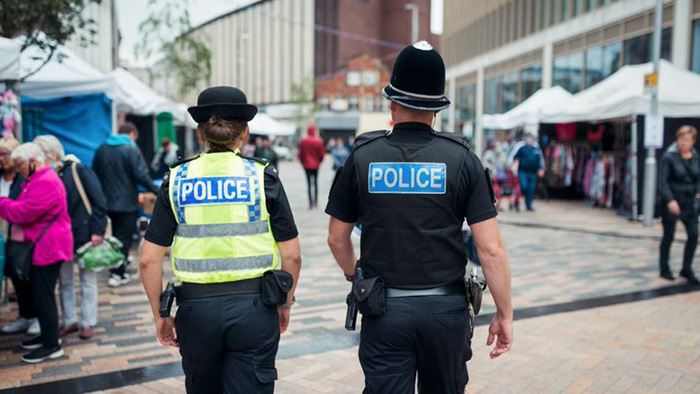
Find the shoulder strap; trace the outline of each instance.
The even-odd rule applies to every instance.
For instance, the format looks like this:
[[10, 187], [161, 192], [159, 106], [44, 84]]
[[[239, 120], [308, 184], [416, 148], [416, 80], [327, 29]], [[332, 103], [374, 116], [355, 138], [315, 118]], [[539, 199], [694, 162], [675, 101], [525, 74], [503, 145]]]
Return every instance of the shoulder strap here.
[[385, 137], [388, 135], [389, 131], [385, 130], [379, 130], [368, 132], [361, 134], [356, 138], [353, 150], [359, 148], [359, 147], [377, 139]]
[[467, 139], [463, 136], [455, 133], [445, 132], [437, 132], [436, 135], [441, 138], [446, 139], [453, 142], [461, 145], [467, 149], [468, 150], [470, 150], [470, 145]]
[[72, 175], [77, 189], [83, 203], [87, 211], [90, 216], [92, 215], [92, 207], [90, 202], [87, 196], [83, 185], [78, 174], [77, 169], [77, 163], [72, 163], [71, 168]]
[[50, 221], [45, 227], [41, 234], [40, 235], [34, 243], [35, 245], [39, 243], [39, 242], [43, 237], [48, 230], [58, 218], [58, 215], [51, 219]]

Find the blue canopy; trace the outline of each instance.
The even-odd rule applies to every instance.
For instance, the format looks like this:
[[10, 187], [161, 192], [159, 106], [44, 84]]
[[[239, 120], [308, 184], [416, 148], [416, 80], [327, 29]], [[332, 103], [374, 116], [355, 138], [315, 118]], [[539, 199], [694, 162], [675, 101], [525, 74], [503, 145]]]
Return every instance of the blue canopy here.
[[47, 134], [53, 135], [58, 138], [64, 147], [66, 154], [74, 154], [87, 166], [91, 167], [95, 151], [112, 134], [112, 101], [104, 94], [91, 94], [47, 99], [34, 99], [26, 97], [21, 97], [22, 115], [23, 141], [31, 141], [37, 136]]

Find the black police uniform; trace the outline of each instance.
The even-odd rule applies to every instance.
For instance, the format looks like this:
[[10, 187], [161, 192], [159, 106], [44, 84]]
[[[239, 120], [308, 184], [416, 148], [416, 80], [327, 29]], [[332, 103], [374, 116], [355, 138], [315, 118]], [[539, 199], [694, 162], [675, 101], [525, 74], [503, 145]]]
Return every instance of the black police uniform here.
[[[186, 380], [187, 393], [272, 393], [277, 375], [275, 361], [280, 335], [277, 308], [264, 305], [260, 294], [238, 294], [187, 300], [183, 302], [178, 301], [179, 306], [175, 318], [175, 323]], [[266, 167], [264, 175], [264, 185], [267, 209], [270, 215], [270, 223], [273, 235], [277, 242], [287, 241], [297, 237], [298, 233], [287, 197], [274, 167]], [[171, 245], [177, 228], [177, 222], [170, 204], [168, 174], [166, 175], [156, 201], [152, 219], [145, 235], [145, 239], [155, 244], [166, 247]], [[235, 154], [232, 152], [221, 152], [213, 154]]]
[[[470, 225], [495, 217], [497, 213], [488, 176], [477, 157], [471, 152], [465, 138], [452, 134], [435, 132], [429, 125], [420, 123], [400, 123], [390, 132], [380, 131], [358, 136], [355, 147], [334, 181], [326, 211], [330, 216], [347, 223], [362, 222], [360, 266], [365, 278], [382, 277], [385, 288], [384, 315], [363, 314], [359, 357], [365, 376], [365, 393], [413, 394], [417, 372], [420, 393], [462, 394], [468, 380], [466, 361], [471, 358], [470, 318], [463, 283], [467, 262], [462, 240], [462, 226], [465, 218]], [[428, 43], [420, 42], [402, 51], [395, 64], [390, 85], [382, 91], [386, 97], [405, 107], [427, 111], [436, 111], [447, 107], [450, 103], [444, 96], [444, 62]]]

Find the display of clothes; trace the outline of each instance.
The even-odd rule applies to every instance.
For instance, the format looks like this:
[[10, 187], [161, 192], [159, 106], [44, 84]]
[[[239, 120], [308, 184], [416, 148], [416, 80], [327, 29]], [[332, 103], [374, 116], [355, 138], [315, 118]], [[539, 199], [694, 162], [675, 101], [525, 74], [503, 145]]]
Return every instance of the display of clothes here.
[[17, 127], [21, 121], [21, 115], [19, 111], [19, 102], [16, 96], [12, 90], [8, 89], [3, 92], [0, 96], [0, 119], [2, 126], [2, 137], [17, 137], [15, 135]]

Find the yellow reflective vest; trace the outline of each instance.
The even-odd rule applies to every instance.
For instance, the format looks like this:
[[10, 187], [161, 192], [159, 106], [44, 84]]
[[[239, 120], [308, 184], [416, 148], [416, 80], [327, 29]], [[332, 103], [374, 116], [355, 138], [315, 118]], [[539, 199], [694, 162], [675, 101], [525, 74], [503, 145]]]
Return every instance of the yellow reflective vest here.
[[278, 248], [271, 231], [269, 214], [266, 208], [264, 188], [264, 164], [244, 158], [232, 152], [206, 153], [195, 159], [181, 164], [171, 169], [170, 178], [170, 202], [178, 224], [172, 250], [173, 272], [180, 281], [194, 283], [221, 283], [261, 277], [265, 271], [277, 268], [279, 259]]

